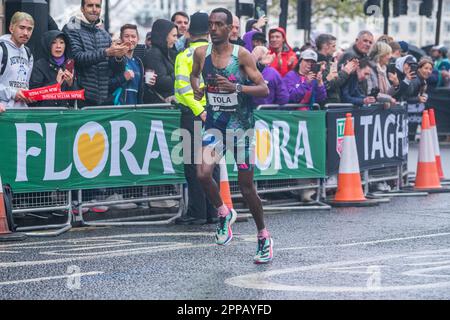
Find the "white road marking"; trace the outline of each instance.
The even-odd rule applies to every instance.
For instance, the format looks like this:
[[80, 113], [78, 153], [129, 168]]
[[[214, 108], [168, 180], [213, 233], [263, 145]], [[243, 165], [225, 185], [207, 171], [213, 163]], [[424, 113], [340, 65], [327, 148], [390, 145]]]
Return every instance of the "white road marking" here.
[[146, 233], [124, 234], [108, 236], [93, 237], [77, 239], [68, 239], [49, 241], [33, 242], [25, 243], [21, 243], [6, 245], [0, 245], [0, 249], [7, 248], [16, 248], [26, 247], [44, 244], [52, 245], [58, 243], [65, 243], [69, 242], [75, 243], [87, 241], [98, 241], [112, 239], [132, 238], [147, 237], [162, 237], [185, 236], [207, 236], [212, 237], [214, 233], [212, 232], [182, 232], [178, 233]]
[[10, 262], [0, 262], [0, 268], [9, 268], [16, 267], [33, 266], [46, 265], [64, 263], [76, 261], [81, 261], [92, 260], [102, 258], [109, 258], [129, 256], [133, 255], [150, 254], [159, 252], [180, 250], [181, 249], [193, 249], [198, 248], [217, 247], [217, 244], [208, 244], [194, 245], [184, 244], [182, 245], [174, 246], [170, 247], [158, 248], [151, 247], [145, 248], [141, 248], [135, 251], [125, 250], [117, 251], [112, 253], [108, 253], [104, 254], [100, 252], [95, 254], [94, 256], [81, 256], [67, 258], [63, 258], [51, 260], [26, 261]]
[[[431, 289], [442, 288], [450, 286], [450, 281], [419, 284], [392, 286], [382, 286], [374, 288], [358, 286], [318, 286], [296, 285], [290, 285], [278, 283], [269, 280], [270, 277], [293, 273], [297, 274], [310, 271], [316, 272], [319, 271], [326, 271], [330, 269], [335, 269], [341, 267], [351, 267], [348, 265], [360, 264], [364, 263], [372, 265], [373, 262], [399, 258], [403, 259], [412, 254], [417, 254], [450, 253], [450, 249], [442, 249], [444, 250], [426, 251], [421, 252], [380, 256], [366, 259], [326, 263], [308, 266], [291, 268], [244, 275], [231, 278], [225, 280], [226, 284], [242, 288], [264, 290], [304, 292], [329, 293], [343, 293], [347, 292], [352, 293], [365, 293], [385, 291], [401, 291]], [[406, 275], [419, 275], [423, 276], [423, 271], [449, 269], [450, 266], [443, 266], [443, 267], [423, 269], [409, 272]]]
[[426, 235], [414, 236], [400, 238], [396, 238], [377, 240], [372, 241], [356, 242], [349, 243], [345, 244], [325, 245], [314, 246], [300, 247], [294, 247], [282, 248], [276, 250], [281, 251], [302, 250], [322, 248], [343, 247], [347, 247], [363, 245], [371, 245], [375, 244], [392, 242], [410, 240], [426, 238], [431, 238], [435, 237], [448, 236], [450, 235], [450, 233], [437, 233], [435, 234], [430, 234]]
[[0, 286], [13, 285], [30, 283], [47, 281], [51, 280], [66, 279], [66, 278], [81, 277], [92, 276], [104, 274], [104, 272], [99, 272], [95, 271], [93, 272], [83, 273], [67, 275], [48, 277], [37, 278], [31, 279], [18, 280], [12, 281], [0, 282]]

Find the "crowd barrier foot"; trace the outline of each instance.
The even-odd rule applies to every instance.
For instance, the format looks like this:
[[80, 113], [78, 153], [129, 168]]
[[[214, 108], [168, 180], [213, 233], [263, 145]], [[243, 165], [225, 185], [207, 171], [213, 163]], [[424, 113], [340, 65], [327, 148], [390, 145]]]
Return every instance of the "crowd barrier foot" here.
[[390, 203], [391, 201], [390, 197], [388, 196], [381, 197], [377, 195], [379, 194], [373, 193], [369, 193], [366, 195], [366, 199], [375, 200], [379, 203]]
[[376, 197], [410, 197], [427, 196], [428, 194], [427, 192], [417, 191], [399, 190], [395, 190], [391, 191], [380, 191], [367, 194]]
[[[40, 226], [36, 227], [32, 227], [16, 228], [28, 237], [33, 237], [37, 238], [46, 237], [56, 237], [61, 235], [72, 229], [72, 226], [73, 225], [69, 224], [62, 227], [60, 226], [51, 226], [51, 225], [42, 227]], [[43, 230], [47, 230], [50, 229], [57, 229], [59, 230], [51, 231], [40, 231]]]
[[0, 235], [0, 242], [6, 242], [21, 241], [25, 240], [27, 237], [27, 235], [22, 233], [11, 233], [7, 234], [4, 234]]
[[[106, 220], [101, 221], [89, 222], [82, 220], [82, 226], [87, 227], [106, 227], [110, 226], [115, 227], [119, 227], [142, 226], [150, 226], [165, 225], [174, 224], [175, 220], [181, 217], [182, 213], [180, 212], [174, 215], [170, 214], [170, 218], [166, 220], [154, 221], [136, 221], [140, 217], [132, 217], [131, 219], [135, 221], [128, 221], [127, 222], [128, 218], [110, 220], [106, 221]], [[142, 218], [147, 220], [150, 219], [160, 218], [164, 215], [156, 215], [154, 216], [147, 216]]]
[[429, 194], [446, 193], [450, 193], [450, 187], [445, 187], [433, 189], [416, 189], [415, 190], [414, 185], [410, 185], [403, 188], [403, 190], [417, 192], [425, 192]]
[[340, 201], [335, 201], [334, 198], [331, 198], [324, 201], [324, 202], [332, 207], [340, 208], [349, 207], [371, 207], [378, 206], [380, 203], [379, 199], [369, 199], [362, 201], [344, 201], [346, 202]]

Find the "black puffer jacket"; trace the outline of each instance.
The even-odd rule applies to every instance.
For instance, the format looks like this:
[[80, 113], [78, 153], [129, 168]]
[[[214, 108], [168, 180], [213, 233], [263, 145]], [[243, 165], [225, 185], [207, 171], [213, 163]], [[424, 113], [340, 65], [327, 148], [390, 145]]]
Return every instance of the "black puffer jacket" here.
[[152, 47], [146, 54], [144, 60], [144, 69], [154, 69], [157, 75], [156, 84], [152, 87], [147, 87], [144, 98], [144, 103], [158, 103], [165, 102], [160, 98], [166, 98], [174, 95], [174, 85], [175, 79], [174, 70], [174, 66], [176, 55], [176, 51], [167, 47], [167, 37], [173, 28], [176, 28], [175, 24], [167, 20], [159, 19], [153, 25], [151, 33], [152, 41]]
[[66, 33], [70, 41], [72, 53], [75, 60], [80, 86], [86, 90], [85, 95], [88, 104], [101, 105], [112, 101], [112, 97], [109, 96], [109, 80], [110, 74], [109, 59], [106, 55], [106, 49], [110, 47], [112, 42], [110, 35], [104, 30], [100, 28], [95, 24], [89, 24], [82, 19], [77, 17], [72, 17], [69, 22], [63, 27], [63, 32]]
[[[34, 64], [30, 82], [30, 88], [33, 89], [56, 84], [57, 83], [56, 79], [59, 69], [65, 70], [65, 66], [67, 62], [71, 57], [70, 46], [67, 36], [62, 32], [56, 30], [52, 31], [49, 31], [43, 34], [42, 41], [43, 52], [46, 57], [39, 60]], [[58, 37], [63, 37], [66, 44], [65, 56], [67, 61], [60, 67], [56, 64], [51, 55], [51, 48], [52, 42]], [[50, 107], [70, 107], [74, 105], [74, 101], [64, 100], [51, 100], [49, 101], [42, 101], [32, 105], [34, 106], [43, 107], [43, 106]], [[69, 86], [65, 81], [61, 86], [61, 91], [71, 91], [80, 89], [77, 83], [76, 74], [74, 74], [74, 82], [72, 86]]]

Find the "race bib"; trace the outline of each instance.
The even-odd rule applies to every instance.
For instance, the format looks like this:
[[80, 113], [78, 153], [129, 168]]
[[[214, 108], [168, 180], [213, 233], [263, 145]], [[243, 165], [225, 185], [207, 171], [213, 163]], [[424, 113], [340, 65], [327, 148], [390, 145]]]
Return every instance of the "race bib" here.
[[213, 111], [230, 112], [234, 112], [237, 110], [238, 102], [238, 94], [236, 93], [208, 93], [208, 101]]

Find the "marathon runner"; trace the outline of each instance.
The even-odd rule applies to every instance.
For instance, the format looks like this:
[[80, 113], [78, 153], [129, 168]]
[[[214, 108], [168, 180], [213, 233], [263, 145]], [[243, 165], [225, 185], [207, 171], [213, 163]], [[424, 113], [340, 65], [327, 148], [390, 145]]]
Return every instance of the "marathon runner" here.
[[[238, 179], [241, 192], [248, 205], [256, 224], [258, 231], [258, 238], [257, 252], [253, 261], [258, 264], [267, 263], [273, 259], [273, 241], [265, 225], [264, 221], [262, 204], [253, 182], [254, 172], [254, 130], [253, 107], [250, 101], [251, 97], [267, 97], [269, 90], [250, 53], [245, 48], [229, 43], [229, 37], [232, 29], [233, 17], [229, 10], [222, 8], [217, 8], [211, 12], [209, 19], [209, 28], [212, 44], [195, 49], [191, 83], [196, 99], [201, 100], [206, 91], [207, 103], [206, 110], [201, 116], [205, 124], [203, 138], [202, 161], [197, 168], [199, 179], [210, 201], [218, 210], [219, 222], [216, 232], [216, 244], [221, 245], [229, 244], [233, 236], [231, 226], [235, 222], [237, 214], [234, 210], [226, 206], [221, 198], [219, 188], [212, 176], [214, 167], [225, 154], [227, 149], [232, 150], [238, 169]], [[200, 88], [201, 75], [205, 84], [205, 88]], [[243, 137], [238, 132], [251, 132]]]

